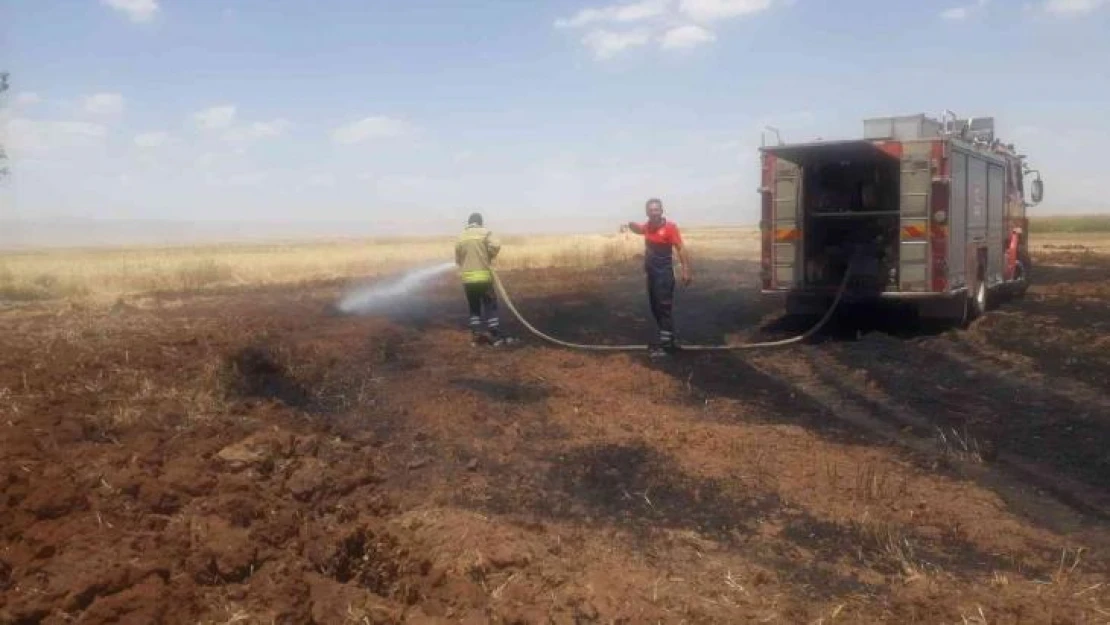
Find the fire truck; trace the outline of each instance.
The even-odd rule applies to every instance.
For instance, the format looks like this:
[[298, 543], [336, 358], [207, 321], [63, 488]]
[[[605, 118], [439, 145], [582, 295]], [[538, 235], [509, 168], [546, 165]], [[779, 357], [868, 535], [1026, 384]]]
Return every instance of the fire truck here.
[[1039, 172], [1030, 168], [1024, 155], [995, 138], [994, 118], [962, 118], [946, 110], [939, 120], [924, 114], [864, 119], [862, 139], [765, 144], [761, 148], [762, 294], [785, 297], [787, 313], [822, 313], [841, 295], [843, 301], [896, 301], [913, 307], [922, 317], [947, 319], [963, 324], [987, 311], [1005, 294], [1022, 295], [1028, 287], [1031, 274], [1026, 209], [1041, 202], [1044, 188]]

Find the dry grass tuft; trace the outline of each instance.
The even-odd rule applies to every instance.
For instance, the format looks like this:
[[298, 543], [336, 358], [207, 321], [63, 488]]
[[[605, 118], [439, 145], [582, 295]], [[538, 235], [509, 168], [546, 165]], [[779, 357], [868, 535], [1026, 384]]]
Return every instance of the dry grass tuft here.
[[944, 456], [967, 462], [983, 463], [983, 456], [979, 442], [968, 434], [966, 430], [962, 433], [953, 428], [946, 431], [938, 427], [936, 431], [936, 440], [938, 448]]
[[976, 613], [970, 616], [965, 615], [961, 616], [963, 625], [990, 625], [981, 606], [977, 606]]
[[879, 501], [889, 498], [896, 498], [904, 495], [906, 487], [906, 480], [896, 482], [888, 471], [876, 463], [867, 463], [857, 468], [855, 483], [855, 497], [862, 501]]
[[861, 558], [864, 553], [868, 553], [898, 570], [907, 584], [919, 581], [928, 581], [930, 572], [938, 573], [939, 569], [923, 561], [916, 556], [914, 545], [907, 534], [894, 524], [871, 518], [866, 511], [861, 517], [850, 522], [862, 543], [859, 547]]

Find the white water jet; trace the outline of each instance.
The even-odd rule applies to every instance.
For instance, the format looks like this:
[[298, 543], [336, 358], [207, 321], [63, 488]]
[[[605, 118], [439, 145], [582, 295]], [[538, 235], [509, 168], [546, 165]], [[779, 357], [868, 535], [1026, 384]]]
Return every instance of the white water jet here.
[[411, 270], [398, 278], [389, 282], [362, 287], [348, 293], [336, 304], [339, 311], [349, 314], [365, 314], [397, 302], [434, 278], [446, 273], [455, 267], [455, 263], [448, 262], [438, 265]]

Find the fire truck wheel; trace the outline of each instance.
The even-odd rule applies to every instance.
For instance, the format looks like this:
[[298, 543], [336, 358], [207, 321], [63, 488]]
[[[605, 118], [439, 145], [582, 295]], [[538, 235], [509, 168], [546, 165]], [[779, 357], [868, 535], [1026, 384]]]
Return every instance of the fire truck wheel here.
[[1017, 277], [1019, 281], [1018, 294], [1020, 296], [1025, 294], [1030, 284], [1030, 272], [1032, 265], [1031, 258], [1027, 252], [1019, 252], [1017, 266]]
[[970, 321], [970, 297], [964, 294], [947, 303], [944, 310], [943, 317], [945, 321], [960, 329], [966, 329]]

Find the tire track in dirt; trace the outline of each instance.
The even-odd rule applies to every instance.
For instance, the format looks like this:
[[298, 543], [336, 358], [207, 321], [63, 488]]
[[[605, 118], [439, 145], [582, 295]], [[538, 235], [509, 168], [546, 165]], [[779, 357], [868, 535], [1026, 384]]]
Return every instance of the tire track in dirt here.
[[1017, 392], [1034, 391], [1041, 394], [1051, 396], [1063, 402], [1084, 404], [1102, 412], [1102, 416], [1110, 416], [1110, 398], [1105, 389], [1100, 390], [1080, 381], [1046, 374], [1039, 371], [1025, 358], [991, 345], [987, 340], [972, 331], [953, 340], [923, 341], [919, 343], [920, 348], [951, 358], [970, 370], [998, 376], [998, 382]]
[[[818, 351], [811, 351], [805, 360], [793, 359], [787, 362], [775, 357], [758, 357], [752, 360], [761, 371], [793, 382], [796, 387], [817, 402], [828, 407], [831, 415], [852, 425], [864, 429], [927, 458], [933, 466], [954, 471], [963, 478], [982, 482], [1006, 494], [1008, 499], [1021, 508], [1040, 511], [1052, 525], [1058, 525], [1058, 520], [1071, 516], [1046, 506], [1027, 490], [1030, 483], [1074, 509], [1104, 521], [1110, 519], [1110, 498], [1081, 483], [1051, 472], [1021, 459], [1018, 455], [978, 446], [978, 441], [964, 439], [969, 448], [962, 447], [958, 432], [948, 441], [939, 440], [937, 434], [944, 431], [935, 421], [852, 379], [852, 374], [829, 356]], [[829, 378], [829, 371], [836, 371], [841, 382], [835, 386], [820, 380]], [[928, 384], [927, 380], [917, 379], [913, 384]], [[992, 464], [1003, 465], [1001, 470], [991, 469]], [[1074, 518], [1069, 525], [1076, 526]]]

